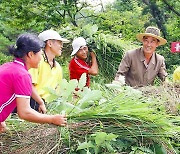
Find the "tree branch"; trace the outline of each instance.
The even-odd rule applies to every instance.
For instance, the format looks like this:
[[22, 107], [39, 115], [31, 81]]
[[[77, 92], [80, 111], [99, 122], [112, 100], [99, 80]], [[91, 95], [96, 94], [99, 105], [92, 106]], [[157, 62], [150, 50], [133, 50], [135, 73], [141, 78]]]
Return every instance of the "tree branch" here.
[[177, 15], [180, 16], [180, 13], [173, 8], [166, 0], [162, 0], [172, 12], [173, 12]]

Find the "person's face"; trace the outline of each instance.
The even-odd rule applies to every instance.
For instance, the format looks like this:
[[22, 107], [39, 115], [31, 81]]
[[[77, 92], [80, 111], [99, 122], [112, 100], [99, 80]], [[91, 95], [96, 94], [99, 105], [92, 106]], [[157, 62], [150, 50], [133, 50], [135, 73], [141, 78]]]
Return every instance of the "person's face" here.
[[56, 56], [60, 56], [62, 54], [63, 42], [59, 40], [51, 40], [51, 50], [54, 54]]
[[43, 51], [41, 49], [40, 51], [36, 53], [32, 52], [31, 61], [31, 67], [34, 68], [38, 68], [39, 63], [42, 57], [42, 55]]
[[87, 58], [88, 52], [88, 47], [86, 46], [81, 46], [77, 53], [76, 52], [76, 56], [80, 59], [85, 60]]
[[145, 36], [143, 39], [143, 43], [144, 53], [147, 54], [153, 54], [153, 51], [154, 53], [156, 49], [159, 45], [159, 42], [156, 38], [149, 36]]

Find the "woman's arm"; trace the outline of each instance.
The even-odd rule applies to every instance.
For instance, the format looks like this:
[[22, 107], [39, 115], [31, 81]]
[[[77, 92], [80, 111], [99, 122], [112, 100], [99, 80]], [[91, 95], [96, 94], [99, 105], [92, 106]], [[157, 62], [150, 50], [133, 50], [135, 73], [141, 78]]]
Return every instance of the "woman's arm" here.
[[46, 113], [46, 109], [43, 99], [40, 97], [35, 88], [33, 84], [32, 87], [32, 93], [31, 97], [39, 104], [39, 112]]
[[30, 107], [30, 99], [24, 98], [16, 98], [17, 108], [18, 114], [20, 118], [31, 122], [38, 123], [47, 123], [61, 126], [65, 126], [67, 123], [67, 118], [63, 115], [56, 114], [58, 115], [52, 115], [42, 114], [34, 110]]

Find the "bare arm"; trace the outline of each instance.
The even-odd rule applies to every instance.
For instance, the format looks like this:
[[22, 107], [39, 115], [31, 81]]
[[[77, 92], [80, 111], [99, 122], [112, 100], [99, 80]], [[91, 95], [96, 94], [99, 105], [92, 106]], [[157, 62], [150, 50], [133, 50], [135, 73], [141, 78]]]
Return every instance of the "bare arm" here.
[[92, 63], [91, 67], [88, 71], [89, 74], [93, 75], [97, 75], [98, 73], [98, 66], [95, 53], [93, 52], [90, 53], [90, 54], [92, 58]]
[[46, 113], [46, 108], [44, 102], [37, 92], [33, 84], [32, 89], [32, 95], [31, 95], [34, 100], [39, 104], [39, 112]]
[[67, 123], [67, 118], [65, 116], [61, 115], [51, 115], [43, 114], [39, 113], [32, 109], [31, 110], [30, 103], [30, 99], [24, 98], [16, 98], [17, 108], [18, 114], [20, 118], [31, 122], [38, 123], [47, 123], [61, 126], [65, 126]]

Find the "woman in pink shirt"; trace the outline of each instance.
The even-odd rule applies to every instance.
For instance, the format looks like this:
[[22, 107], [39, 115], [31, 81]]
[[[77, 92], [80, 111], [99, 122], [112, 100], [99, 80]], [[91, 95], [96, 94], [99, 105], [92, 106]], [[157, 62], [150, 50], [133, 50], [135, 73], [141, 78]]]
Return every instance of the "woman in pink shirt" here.
[[6, 126], [5, 121], [12, 111], [17, 107], [18, 116], [22, 119], [32, 122], [39, 123], [49, 123], [61, 126], [65, 126], [67, 124], [67, 120], [65, 116], [61, 115], [53, 115], [41, 114], [46, 112], [45, 104], [40, 104], [40, 109], [42, 113], [37, 112], [30, 107], [30, 97], [33, 97], [34, 95], [32, 87], [32, 83], [30, 74], [28, 73], [28, 69], [33, 68], [37, 68], [40, 61], [42, 52], [41, 49], [43, 46], [43, 42], [40, 41], [37, 36], [32, 34], [27, 33], [19, 36], [16, 42], [15, 46], [9, 48], [9, 52], [15, 57], [14, 61], [6, 63], [0, 66], [0, 133], [6, 131]]

